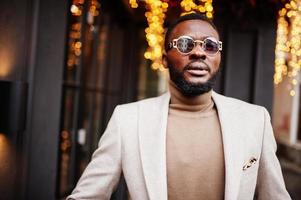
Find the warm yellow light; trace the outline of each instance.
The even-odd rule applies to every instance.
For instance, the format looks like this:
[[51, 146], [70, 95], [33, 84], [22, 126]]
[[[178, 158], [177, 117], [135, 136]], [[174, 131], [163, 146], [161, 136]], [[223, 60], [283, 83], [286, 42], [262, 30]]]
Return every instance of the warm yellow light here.
[[168, 7], [168, 3], [164, 2], [163, 4], [162, 2], [162, 7], [163, 9], [167, 9]]
[[287, 9], [283, 8], [279, 11], [279, 16], [285, 16], [287, 12]]
[[80, 16], [82, 13], [81, 8], [78, 6], [73, 4], [73, 6], [72, 4], [70, 10], [72, 14], [72, 15], [76, 16]]
[[[162, 56], [164, 49], [164, 26], [165, 14], [168, 8], [168, 3], [160, 0], [144, 0], [146, 7], [147, 11], [144, 13], [148, 23], [148, 27], [145, 30], [146, 35], [146, 39], [148, 43], [148, 47], [146, 52], [144, 53], [144, 57], [153, 61], [151, 67], [156, 70], [165, 71], [164, 65], [162, 63]], [[213, 11], [212, 0], [183, 0], [179, 3], [184, 11], [180, 14], [182, 15], [197, 11], [200, 12], [205, 13], [208, 18], [213, 18]], [[138, 6], [137, 0], [129, 0], [129, 5], [133, 8], [139, 7]]]
[[72, 5], [70, 10], [71, 10], [72, 13], [75, 14], [79, 11], [79, 9], [76, 5]]
[[[275, 52], [275, 66], [274, 83], [278, 84], [282, 82], [284, 75], [291, 79], [290, 84], [293, 86], [298, 84], [298, 79], [297, 77], [300, 72], [301, 66], [301, 0], [290, 0], [289, 3], [285, 4], [285, 8], [282, 8], [278, 13], [278, 21], [277, 34]], [[289, 95], [294, 96], [295, 95], [295, 91], [291, 90]]]
[[203, 6], [199, 6], [199, 10], [201, 13], [205, 13], [206, 11], [205, 7]]
[[207, 5], [205, 8], [207, 12], [212, 12], [213, 10], [213, 9], [212, 5]]
[[[6, 161], [10, 159], [10, 151], [12, 150], [11, 147], [10, 141], [8, 139], [3, 133], [0, 133], [0, 163], [3, 163], [8, 162]], [[3, 167], [7, 166], [6, 165], [2, 165], [4, 164], [0, 165], [0, 170], [3, 171]], [[5, 171], [8, 169], [4, 169]]]
[[138, 7], [137, 0], [129, 0], [130, 6], [133, 8], [137, 8]]
[[[164, 24], [165, 14], [167, 10], [168, 6], [168, 4], [159, 0], [145, 0], [147, 10], [145, 13], [145, 17], [147, 18], [148, 26], [145, 30], [146, 35], [146, 39], [148, 43], [148, 49], [144, 54], [144, 58], [152, 60], [152, 68], [158, 70], [162, 65], [163, 67], [162, 63], [163, 41], [164, 28], [163, 26]], [[130, 0], [130, 5], [134, 4], [137, 0]]]
[[99, 4], [98, 0], [92, 0], [89, 8], [89, 13], [94, 17], [98, 16], [99, 14], [100, 2]]
[[76, 56], [80, 56], [81, 54], [81, 50], [80, 49], [76, 49], [74, 52], [74, 53]]
[[76, 46], [74, 47], [78, 49], [81, 48], [82, 45], [81, 42], [76, 42], [74, 46]]
[[[83, 4], [85, 3], [84, 0], [73, 0], [70, 9], [73, 19], [77, 19], [71, 24], [69, 35], [69, 39], [68, 44], [69, 46], [66, 66], [67, 70], [71, 71], [75, 69], [74, 68], [80, 64], [80, 60], [79, 57], [82, 53], [81, 47], [82, 48], [81, 38], [82, 26], [80, 20], [82, 14]], [[94, 17], [98, 15], [99, 13], [100, 4], [98, 0], [91, 0], [90, 2], [89, 0], [87, 20], [88, 24], [93, 25], [94, 19]], [[92, 26], [90, 28], [90, 30], [92, 30]]]
[[4, 145], [3, 144], [6, 140], [6, 138], [4, 133], [0, 133], [0, 146]]
[[151, 53], [149, 52], [145, 52], [144, 55], [145, 58], [147, 59], [151, 59]]
[[182, 8], [185, 11], [180, 15], [184, 15], [189, 13], [199, 11], [197, 12], [205, 13], [208, 18], [213, 18], [213, 11], [212, 0], [200, 0], [196, 1], [192, 0], [182, 0], [180, 4]]
[[0, 77], [6, 77], [10, 74], [11, 70], [11, 68], [8, 68], [10, 67], [4, 65], [0, 65]]
[[213, 17], [212, 13], [208, 12], [207, 11], [206, 16], [209, 18], [213, 18]]
[[13, 69], [14, 61], [14, 57], [12, 53], [12, 51], [10, 51], [7, 49], [0, 49], [0, 77], [6, 77], [10, 75]]
[[295, 91], [293, 90], [291, 90], [290, 93], [291, 96], [295, 96]]

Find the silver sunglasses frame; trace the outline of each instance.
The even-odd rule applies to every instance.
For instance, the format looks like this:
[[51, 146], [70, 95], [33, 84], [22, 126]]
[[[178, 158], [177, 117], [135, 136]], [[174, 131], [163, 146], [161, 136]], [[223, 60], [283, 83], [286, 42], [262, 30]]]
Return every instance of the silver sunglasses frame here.
[[206, 53], [209, 55], [216, 55], [217, 53], [222, 51], [222, 42], [217, 40], [213, 37], [207, 37], [203, 40], [195, 40], [191, 37], [190, 36], [186, 36], [184, 35], [172, 40], [173, 41], [169, 43], [169, 47], [171, 48], [175, 48], [182, 54], [186, 55], [190, 53], [191, 53], [192, 49], [190, 52], [186, 53], [181, 52], [178, 48], [177, 46], [177, 42], [178, 40], [183, 38], [190, 39], [194, 41], [194, 46], [193, 50], [195, 48], [196, 44], [201, 44], [202, 49], [206, 52], [204, 48], [203, 47], [204, 41], [207, 39], [209, 39], [217, 43], [218, 45], [218, 51], [216, 53], [210, 54], [212, 53]]

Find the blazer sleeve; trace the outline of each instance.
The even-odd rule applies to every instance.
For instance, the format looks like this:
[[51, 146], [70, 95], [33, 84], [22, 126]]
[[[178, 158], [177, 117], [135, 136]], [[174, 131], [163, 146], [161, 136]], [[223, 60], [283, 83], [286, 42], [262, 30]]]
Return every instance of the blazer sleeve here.
[[71, 195], [67, 197], [67, 200], [81, 200], [85, 199], [94, 200], [105, 200], [110, 199], [112, 193], [115, 189], [119, 181], [121, 173], [121, 139], [118, 124], [118, 107], [116, 107], [105, 131], [99, 142], [98, 147], [94, 153], [93, 153], [91, 161], [86, 168], [76, 186]]
[[264, 123], [262, 147], [261, 157], [260, 157], [258, 173], [257, 186], [257, 196], [259, 200], [290, 200], [291, 198], [286, 189], [281, 169], [280, 164], [276, 156], [276, 152], [277, 146], [274, 136], [273, 131], [271, 124], [270, 117], [267, 110], [264, 107]]

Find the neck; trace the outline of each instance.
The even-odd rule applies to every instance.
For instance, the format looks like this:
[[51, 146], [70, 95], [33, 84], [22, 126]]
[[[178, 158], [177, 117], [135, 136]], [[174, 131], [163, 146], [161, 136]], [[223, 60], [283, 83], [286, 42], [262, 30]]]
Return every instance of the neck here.
[[174, 82], [170, 80], [169, 83], [169, 88], [171, 96], [171, 104], [175, 104], [192, 105], [202, 105], [210, 103], [212, 100], [211, 98], [212, 94], [212, 90], [209, 91], [209, 92], [195, 96], [189, 96], [189, 97], [182, 94], [177, 87]]

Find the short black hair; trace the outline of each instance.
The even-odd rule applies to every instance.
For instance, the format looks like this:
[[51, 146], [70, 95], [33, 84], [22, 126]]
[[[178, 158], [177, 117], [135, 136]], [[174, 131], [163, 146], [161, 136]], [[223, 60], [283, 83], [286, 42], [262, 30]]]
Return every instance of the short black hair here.
[[170, 35], [175, 27], [180, 23], [184, 21], [191, 20], [201, 20], [206, 22], [210, 24], [217, 32], [219, 35], [217, 28], [213, 22], [213, 21], [208, 18], [203, 14], [199, 13], [192, 13], [188, 14], [181, 16], [178, 18], [168, 26], [167, 30], [165, 34], [164, 47], [166, 52], [169, 48], [169, 43], [168, 43]]

